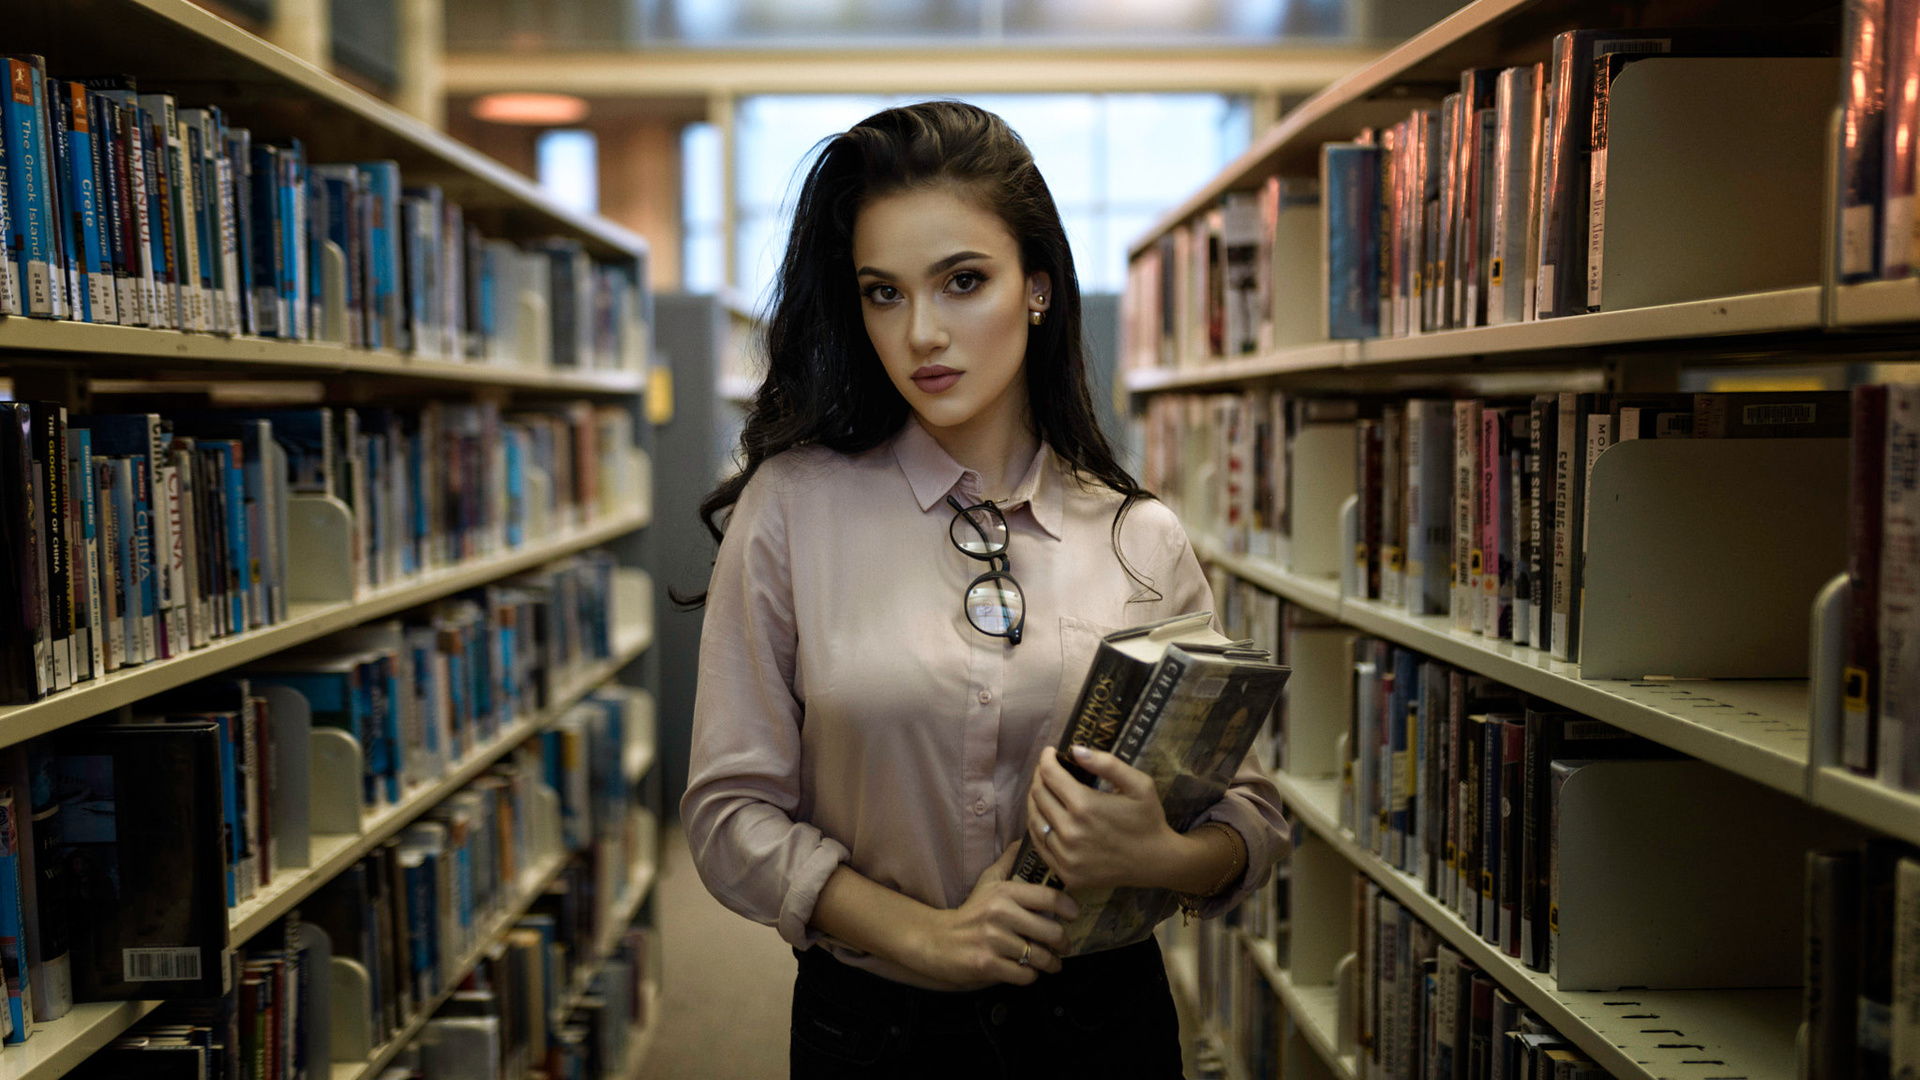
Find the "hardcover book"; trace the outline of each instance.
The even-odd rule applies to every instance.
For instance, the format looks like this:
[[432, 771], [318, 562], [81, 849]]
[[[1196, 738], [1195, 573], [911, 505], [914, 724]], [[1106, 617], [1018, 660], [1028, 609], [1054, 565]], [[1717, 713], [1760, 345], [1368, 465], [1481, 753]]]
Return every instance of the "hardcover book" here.
[[[1199, 612], [1108, 634], [1096, 654], [1059, 744], [1064, 765], [1084, 783], [1094, 778], [1074, 765], [1064, 751], [1077, 744], [1107, 750], [1153, 777], [1170, 827], [1185, 832], [1221, 797], [1277, 701], [1291, 670], [1268, 662], [1267, 653], [1227, 639], [1210, 628], [1211, 612]], [[1082, 914], [1067, 926], [1070, 956], [1100, 951], [1142, 940], [1177, 907], [1178, 896], [1166, 889], [1118, 887], [1074, 890]], [[1016, 856], [1014, 879], [1062, 886], [1027, 839]]]

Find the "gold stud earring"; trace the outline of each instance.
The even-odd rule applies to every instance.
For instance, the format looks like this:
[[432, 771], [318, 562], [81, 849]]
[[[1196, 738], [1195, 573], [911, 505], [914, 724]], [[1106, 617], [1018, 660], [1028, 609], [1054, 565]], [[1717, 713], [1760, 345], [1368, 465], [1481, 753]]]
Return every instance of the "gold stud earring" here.
[[1032, 326], [1039, 326], [1043, 323], [1045, 316], [1045, 312], [1041, 310], [1032, 310], [1029, 314], [1029, 319]]

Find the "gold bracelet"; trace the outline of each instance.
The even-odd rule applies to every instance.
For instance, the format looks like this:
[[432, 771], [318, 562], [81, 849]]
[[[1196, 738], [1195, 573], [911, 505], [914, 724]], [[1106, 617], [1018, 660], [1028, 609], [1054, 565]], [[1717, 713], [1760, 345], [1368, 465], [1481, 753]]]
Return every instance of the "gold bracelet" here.
[[1213, 828], [1223, 831], [1228, 837], [1231, 859], [1228, 869], [1214, 885], [1201, 894], [1180, 894], [1179, 905], [1183, 915], [1183, 925], [1190, 924], [1204, 902], [1222, 892], [1245, 871], [1244, 858], [1245, 842], [1231, 825], [1216, 819], [1203, 823], [1202, 828]]

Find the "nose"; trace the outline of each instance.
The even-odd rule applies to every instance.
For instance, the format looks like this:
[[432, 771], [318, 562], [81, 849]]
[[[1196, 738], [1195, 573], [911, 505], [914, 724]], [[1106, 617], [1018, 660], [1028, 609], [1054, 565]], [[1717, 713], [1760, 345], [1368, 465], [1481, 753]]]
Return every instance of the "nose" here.
[[912, 303], [908, 330], [910, 347], [918, 354], [927, 354], [940, 350], [948, 344], [949, 338], [937, 311], [937, 305], [929, 301], [917, 301]]

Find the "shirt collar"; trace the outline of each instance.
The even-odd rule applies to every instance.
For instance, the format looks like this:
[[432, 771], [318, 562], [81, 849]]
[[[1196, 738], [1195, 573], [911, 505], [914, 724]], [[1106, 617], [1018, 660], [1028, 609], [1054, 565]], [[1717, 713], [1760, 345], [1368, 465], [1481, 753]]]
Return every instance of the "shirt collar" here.
[[[956, 462], [916, 420], [909, 418], [892, 442], [892, 452], [924, 513], [944, 504], [945, 495], [957, 492], [964, 503], [979, 499], [979, 475]], [[1026, 503], [1035, 522], [1053, 539], [1061, 540], [1064, 511], [1060, 469], [1048, 444], [1043, 440], [1013, 493], [1000, 506], [1003, 512], [1011, 511]]]

